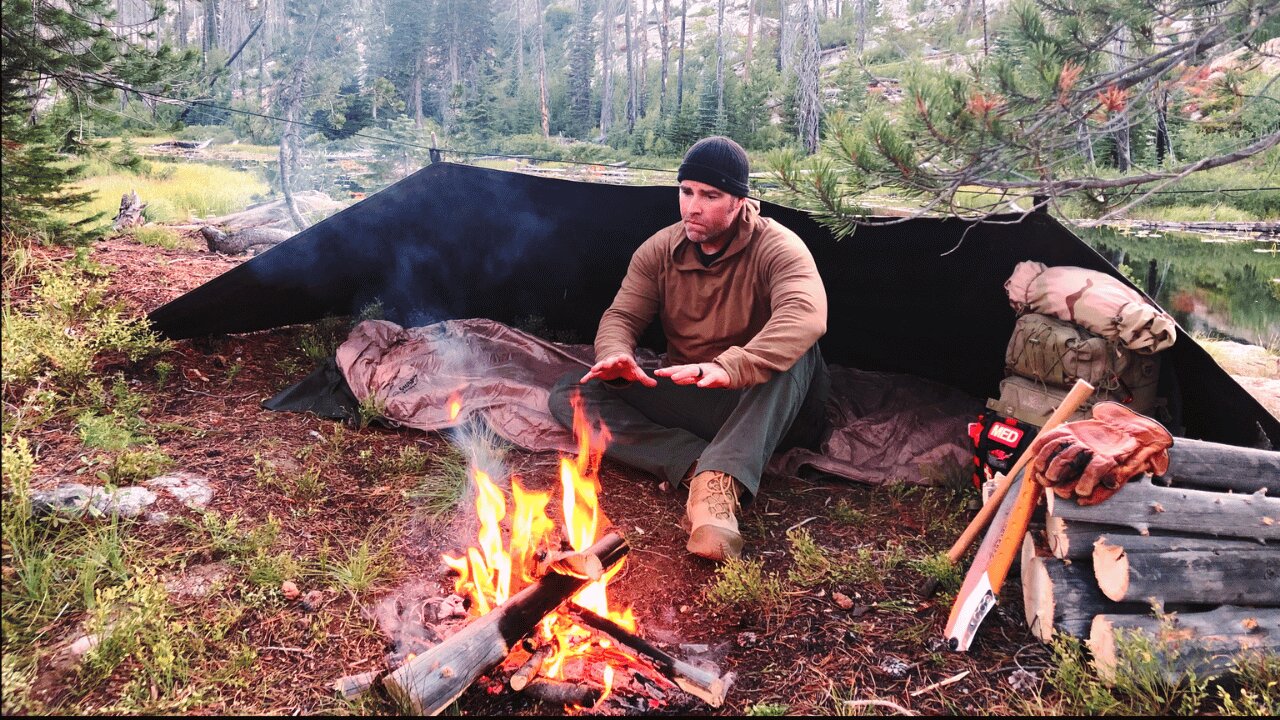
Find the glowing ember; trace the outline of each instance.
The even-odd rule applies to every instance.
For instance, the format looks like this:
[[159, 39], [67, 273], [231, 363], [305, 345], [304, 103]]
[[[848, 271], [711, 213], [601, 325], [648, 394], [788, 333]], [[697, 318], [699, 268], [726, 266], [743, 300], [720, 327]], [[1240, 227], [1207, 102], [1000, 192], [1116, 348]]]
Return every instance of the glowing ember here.
[[[505, 494], [487, 473], [472, 466], [470, 473], [476, 491], [475, 504], [479, 525], [476, 544], [459, 557], [444, 555], [444, 562], [457, 573], [456, 593], [471, 599], [473, 611], [482, 616], [537, 579], [534, 572], [540, 552], [561, 550], [561, 541], [580, 553], [601, 538], [610, 525], [599, 504], [599, 467], [609, 435], [603, 424], [593, 433], [578, 398], [574, 398], [574, 430], [578, 443], [577, 458], [562, 457], [560, 464], [561, 518], [559, 538], [553, 531], [557, 526], [547, 514], [552, 494], [527, 490], [516, 476], [511, 477], [512, 508], [510, 514], [509, 541], [504, 540], [503, 523], [509, 516]], [[604, 696], [610, 694], [614, 681], [612, 662], [632, 663], [631, 658], [606, 642], [594, 642], [595, 633], [574, 623], [570, 617], [558, 612], [548, 615], [539, 626], [537, 641], [551, 646], [553, 652], [543, 665], [543, 676], [563, 680], [566, 660], [594, 652], [605, 655]], [[620, 571], [624, 563], [619, 561], [596, 582], [588, 583], [571, 601], [634, 632], [636, 625], [632, 610], [615, 611], [608, 606], [607, 583]]]
[[459, 397], [456, 393], [449, 398], [449, 417], [450, 421], [456, 420], [461, 411], [462, 405]]

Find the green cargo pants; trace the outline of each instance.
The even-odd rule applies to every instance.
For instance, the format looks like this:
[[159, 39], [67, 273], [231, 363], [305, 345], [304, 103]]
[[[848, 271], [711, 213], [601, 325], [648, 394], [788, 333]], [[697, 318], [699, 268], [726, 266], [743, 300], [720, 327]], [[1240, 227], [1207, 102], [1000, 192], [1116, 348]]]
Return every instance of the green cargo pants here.
[[604, 455], [624, 464], [650, 472], [675, 487], [697, 461], [697, 471], [718, 470], [732, 476], [753, 496], [758, 492], [763, 469], [774, 451], [798, 446], [816, 448], [826, 425], [824, 407], [830, 384], [828, 371], [816, 344], [789, 369], [764, 383], [742, 389], [709, 389], [678, 385], [665, 378], [657, 378], [658, 386], [649, 389], [638, 383], [615, 384], [594, 380], [580, 386], [581, 371], [562, 376], [550, 392], [549, 409], [565, 427], [572, 427], [573, 410], [571, 400], [574, 391], [581, 392], [589, 418], [603, 420], [612, 437]]

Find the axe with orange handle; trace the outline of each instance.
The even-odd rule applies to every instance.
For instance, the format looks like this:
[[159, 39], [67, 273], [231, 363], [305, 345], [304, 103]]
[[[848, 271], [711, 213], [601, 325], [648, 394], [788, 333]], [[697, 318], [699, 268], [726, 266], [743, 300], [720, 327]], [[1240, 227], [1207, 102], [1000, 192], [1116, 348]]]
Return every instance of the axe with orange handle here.
[[[981, 622], [996, 603], [1000, 591], [1014, 558], [1018, 554], [1032, 514], [1042, 494], [1040, 487], [1029, 478], [1026, 468], [1033, 456], [1029, 450], [1022, 455], [1006, 477], [999, 477], [996, 490], [988, 503], [965, 531], [949, 553], [952, 562], [963, 553], [987, 519], [994, 513], [995, 518], [976, 555], [952, 607], [943, 636], [952, 650], [967, 651]], [[1093, 393], [1094, 387], [1080, 379], [1041, 430], [1049, 429], [1063, 422]], [[1006, 501], [1009, 490], [1015, 483], [1019, 483], [1018, 490], [1011, 500]]]
[[[1007, 474], [999, 474], [995, 476], [996, 485], [989, 500], [979, 511], [947, 552], [948, 559], [953, 564], [958, 562], [994, 515], [1008, 492], [1015, 478], [1031, 458], [1031, 453], [1024, 452]], [[1042, 433], [1065, 422], [1094, 392], [1094, 387], [1083, 380], [1078, 380], [1057, 408], [1038, 431]], [[926, 598], [932, 596], [937, 587], [937, 580], [932, 578], [921, 588], [921, 596]]]

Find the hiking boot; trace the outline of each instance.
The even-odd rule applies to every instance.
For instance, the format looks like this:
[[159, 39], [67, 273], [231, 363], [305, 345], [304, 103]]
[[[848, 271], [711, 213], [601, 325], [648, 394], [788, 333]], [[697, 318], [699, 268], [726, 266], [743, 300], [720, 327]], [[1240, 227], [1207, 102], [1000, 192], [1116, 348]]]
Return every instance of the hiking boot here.
[[694, 476], [690, 484], [690, 491], [682, 526], [690, 535], [686, 550], [696, 555], [716, 561], [740, 557], [743, 544], [736, 515], [741, 511], [739, 498], [743, 490], [733, 477], [725, 473], [716, 471], [703, 471]]

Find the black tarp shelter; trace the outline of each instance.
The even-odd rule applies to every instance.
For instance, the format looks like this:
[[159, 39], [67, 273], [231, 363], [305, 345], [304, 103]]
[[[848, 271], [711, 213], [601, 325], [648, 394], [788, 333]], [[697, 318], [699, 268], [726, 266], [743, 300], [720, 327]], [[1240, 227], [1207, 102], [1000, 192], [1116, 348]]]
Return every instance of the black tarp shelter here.
[[[248, 332], [357, 312], [380, 301], [386, 318], [404, 325], [419, 325], [451, 318], [484, 317], [511, 324], [536, 322], [550, 332], [588, 342], [620, 283], [633, 250], [653, 232], [679, 219], [674, 187], [634, 187], [576, 182], [446, 163], [429, 166], [154, 311], [149, 318], [166, 337], [177, 338]], [[811, 248], [829, 294], [829, 331], [820, 343], [828, 362], [865, 369], [904, 372], [947, 383], [979, 397], [994, 397], [1004, 372], [1004, 352], [1016, 318], [1002, 287], [1017, 262], [1030, 259], [1053, 265], [1074, 265], [1108, 273], [1130, 285], [1107, 261], [1054, 219], [1044, 214], [1002, 217], [978, 225], [958, 219], [920, 219], [862, 228], [851, 239], [837, 240], [803, 211], [763, 202], [763, 212], [799, 233]], [[1160, 388], [1181, 431], [1187, 437], [1239, 445], [1280, 447], [1280, 423], [1224, 372], [1199, 345], [1184, 337], [1165, 353]]]

